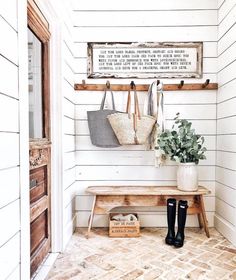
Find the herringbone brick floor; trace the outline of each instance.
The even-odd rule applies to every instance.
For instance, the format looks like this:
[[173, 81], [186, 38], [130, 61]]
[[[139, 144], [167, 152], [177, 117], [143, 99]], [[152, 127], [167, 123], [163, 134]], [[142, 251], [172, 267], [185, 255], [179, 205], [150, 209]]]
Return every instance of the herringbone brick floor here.
[[100, 280], [114, 280], [118, 279], [125, 280], [141, 279], [146, 280], [158, 279], [163, 280], [199, 279], [210, 280], [236, 279], [236, 248], [231, 245], [225, 238], [214, 229], [210, 229], [211, 236], [209, 240], [201, 229], [186, 229], [185, 234], [186, 235], [184, 247], [178, 249], [165, 244], [164, 241], [167, 229], [163, 228], [145, 228], [141, 230], [141, 237], [135, 238], [108, 238], [107, 229], [93, 229], [90, 239], [85, 238], [86, 229], [79, 229], [73, 236], [65, 252], [59, 256], [48, 276], [47, 280], [85, 280], [89, 279]]

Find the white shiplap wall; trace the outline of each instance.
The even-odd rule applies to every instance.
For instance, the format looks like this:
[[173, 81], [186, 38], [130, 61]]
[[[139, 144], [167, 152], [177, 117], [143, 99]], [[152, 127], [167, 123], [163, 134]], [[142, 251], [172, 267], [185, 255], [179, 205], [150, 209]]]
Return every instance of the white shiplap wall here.
[[[25, 226], [24, 216], [20, 217], [22, 210], [21, 206], [27, 207], [27, 200], [20, 200], [20, 182], [22, 182], [22, 177], [27, 178], [29, 173], [27, 167], [23, 170], [18, 159], [25, 158], [28, 153], [27, 139], [28, 135], [27, 130], [25, 140], [21, 137], [23, 129], [24, 133], [28, 125], [27, 116], [24, 120], [21, 116], [27, 114], [26, 89], [22, 95], [19, 91], [22, 87], [19, 78], [22, 71], [27, 86], [27, 69], [21, 70], [25, 67], [19, 67], [18, 54], [23, 52], [17, 46], [25, 47], [24, 52], [26, 55], [27, 49], [27, 42], [23, 43], [17, 41], [22, 39], [22, 29], [26, 33], [27, 22], [26, 19], [26, 8], [27, 1], [10, 0], [7, 2], [1, 1], [0, 6], [0, 31], [1, 37], [5, 39], [0, 41], [0, 155], [0, 221], [1, 225], [0, 242], [0, 280], [10, 279], [19, 280], [21, 271], [23, 279], [29, 279], [29, 255], [25, 252], [20, 266], [20, 246], [29, 246], [30, 242], [29, 235], [26, 234], [21, 238], [24, 228], [20, 232], [20, 228]], [[72, 51], [73, 47], [71, 18], [70, 14], [72, 10], [67, 1], [61, 10], [61, 16], [58, 16], [58, 29], [61, 30], [62, 48], [62, 53], [59, 64], [62, 71], [61, 81], [56, 81], [62, 85], [62, 95], [62, 101], [58, 101], [62, 105], [62, 116], [57, 111], [53, 112], [62, 124], [62, 129], [61, 131], [63, 147], [62, 151], [63, 205], [63, 247], [65, 247], [73, 232], [75, 219], [73, 186], [75, 182], [75, 133], [74, 126], [75, 118], [74, 114], [75, 110], [74, 89], [73, 91], [74, 79], [73, 67], [74, 59]], [[26, 149], [24, 153], [20, 154], [20, 147], [24, 144], [20, 143], [20, 138], [25, 144]], [[59, 4], [55, 5], [55, 14], [58, 14]], [[49, 3], [47, 15], [53, 12]], [[27, 191], [27, 184], [22, 184], [22, 188]], [[45, 10], [43, 3], [37, 5]], [[19, 13], [25, 13], [25, 17], [19, 16]], [[61, 94], [58, 92], [58, 100], [61, 98]], [[61, 154], [57, 150], [56, 158]], [[22, 247], [21, 252], [25, 251], [25, 247]], [[22, 119], [21, 127], [19, 127], [19, 123]], [[25, 112], [19, 111], [20, 107]], [[47, 18], [49, 22], [52, 20]]]
[[[62, 33], [62, 100], [62, 130], [63, 156], [62, 154], [63, 162], [63, 249], [66, 246], [74, 230], [75, 226], [75, 171], [76, 167], [75, 160], [75, 103], [74, 80], [74, 66], [73, 43], [72, 33], [73, 31], [73, 25], [71, 21], [71, 17], [72, 9], [69, 1], [61, 1], [60, 12], [60, 16]], [[55, 6], [55, 10], [59, 8], [57, 3]]]
[[[206, 78], [210, 78], [212, 82], [216, 82], [217, 74], [217, 1], [189, 1], [185, 0], [177, 1], [149, 1], [149, 5], [145, 2], [138, 1], [134, 4], [130, 2], [121, 2], [101, 1], [93, 3], [73, 0], [74, 10], [73, 18], [74, 22], [75, 64], [76, 82], [81, 83], [82, 79], [86, 79], [87, 42], [176, 42], [203, 41], [204, 46], [203, 63], [203, 78], [199, 80], [189, 79], [184, 82], [204, 82]], [[175, 184], [176, 176], [176, 167], [172, 162], [158, 170], [153, 165], [153, 153], [140, 146], [121, 147], [113, 149], [102, 149], [91, 145], [86, 116], [88, 110], [98, 109], [102, 96], [102, 92], [77, 92], [76, 97], [76, 191], [77, 226], [86, 226], [92, 203], [92, 198], [84, 193], [85, 188], [90, 185], [136, 185], [162, 185]], [[213, 193], [205, 198], [209, 223], [212, 227], [215, 207], [215, 161], [216, 139], [216, 91], [201, 91], [183, 92], [165, 92], [165, 101], [166, 123], [170, 126], [176, 113], [180, 112], [182, 117], [191, 120], [197, 131], [205, 136], [207, 149], [207, 160], [201, 162], [199, 167], [200, 183], [210, 188]], [[156, 211], [146, 212], [140, 212], [140, 218], [143, 226], [166, 226], [166, 209], [160, 208]], [[125, 110], [126, 93], [115, 92], [115, 98], [118, 109]], [[94, 221], [95, 226], [107, 226], [107, 217], [99, 214]], [[111, 83], [130, 83], [130, 79], [110, 79]], [[187, 222], [188, 226], [197, 225], [196, 217], [190, 216]], [[105, 83], [107, 79], [89, 79], [88, 83]], [[135, 83], [151, 83], [151, 79], [134, 79]], [[175, 83], [180, 81], [172, 79], [163, 81], [169, 83]], [[145, 93], [139, 93], [142, 105]]]
[[[220, 0], [217, 7], [215, 0], [149, 1], [149, 6], [142, 2], [130, 3], [103, 1], [94, 1], [92, 6], [90, 2], [74, 0], [73, 15], [67, 0], [62, 13], [62, 72], [63, 102], [62, 100], [63, 120], [62, 132], [63, 150], [63, 242], [65, 246], [72, 234], [75, 210], [77, 214], [77, 226], [86, 226], [92, 199], [83, 192], [88, 185], [127, 184], [147, 185], [175, 183], [175, 167], [172, 163], [161, 169], [153, 168], [153, 155], [141, 146], [123, 147], [112, 149], [101, 149], [91, 145], [86, 118], [86, 111], [98, 108], [102, 96], [102, 92], [79, 92], [75, 94], [73, 89], [74, 81], [80, 83], [82, 79], [86, 79], [86, 42], [91, 41], [118, 41], [122, 42], [133, 41], [204, 41], [203, 81], [208, 77], [213, 82], [217, 81], [217, 72], [220, 87], [218, 93], [213, 91], [177, 92], [165, 92], [165, 105], [167, 125], [171, 123], [175, 112], [180, 111], [182, 116], [191, 120], [199, 133], [205, 134], [207, 149], [207, 160], [199, 164], [200, 182], [210, 188], [213, 193], [205, 198], [208, 218], [212, 226], [215, 207], [215, 177], [216, 179], [216, 205], [215, 226], [229, 239], [235, 243], [235, 231], [236, 161], [235, 156], [236, 148], [235, 113], [236, 47], [235, 28], [236, 0]], [[20, 133], [19, 127], [18, 50], [17, 46], [19, 37], [18, 29], [17, 0], [0, 1], [0, 34], [7, 34], [4, 40], [0, 40], [0, 201], [0, 221], [1, 225], [0, 244], [0, 279], [20, 279], [20, 185], [19, 141]], [[166, 225], [165, 209], [161, 208], [157, 211], [141, 212], [140, 218], [143, 226], [161, 226]], [[115, 93], [116, 103], [123, 110], [125, 102], [125, 93]], [[107, 224], [107, 217], [101, 215], [95, 218], [95, 226], [103, 226]], [[112, 83], [129, 83], [130, 79], [111, 80]], [[188, 225], [197, 225], [194, 217], [188, 217]], [[94, 83], [105, 83], [107, 79], [89, 80]], [[148, 83], [152, 80], [135, 80], [136, 83]], [[71, 19], [73, 19], [75, 27], [72, 31]], [[196, 82], [196, 80], [189, 79], [184, 82]], [[140, 98], [142, 101], [145, 93], [140, 93]], [[180, 80], [168, 80], [169, 84]], [[216, 120], [216, 97], [217, 99], [217, 123]], [[218, 39], [217, 37], [217, 26], [219, 22]], [[217, 148], [217, 158], [214, 157]]]
[[[19, 174], [20, 170], [19, 161], [19, 104], [18, 77], [18, 49], [13, 47], [18, 45], [18, 33], [17, 10], [17, 0], [12, 0], [6, 5], [2, 0], [0, 4], [0, 33], [1, 37], [0, 46], [0, 134], [0, 222], [1, 226], [0, 239], [0, 279], [9, 279], [17, 271], [19, 271], [20, 255], [20, 191]], [[19, 273], [16, 274], [15, 280], [19, 279]]]
[[236, 245], [236, 159], [236, 94], [235, 90], [236, 86], [236, 0], [226, 0], [224, 1], [219, 1], [218, 22], [219, 22], [218, 43], [218, 76], [219, 88], [217, 96], [217, 149], [216, 172], [216, 206], [215, 225], [218, 230], [232, 242]]

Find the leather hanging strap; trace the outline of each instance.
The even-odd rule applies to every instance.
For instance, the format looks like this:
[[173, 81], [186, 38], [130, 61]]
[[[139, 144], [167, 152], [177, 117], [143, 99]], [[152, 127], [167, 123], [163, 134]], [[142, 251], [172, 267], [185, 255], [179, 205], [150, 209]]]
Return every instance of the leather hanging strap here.
[[139, 106], [138, 98], [135, 86], [133, 86], [132, 89], [129, 89], [128, 93], [127, 102], [126, 109], [126, 113], [131, 114], [131, 90], [133, 90], [134, 92], [134, 112], [138, 117], [140, 120], [141, 116]]
[[140, 110], [139, 105], [138, 98], [136, 90], [136, 88], [134, 88], [134, 93], [135, 107], [135, 113], [140, 120], [141, 118]]
[[130, 88], [128, 92], [127, 104], [126, 108], [126, 112], [128, 115], [130, 119], [131, 117], [131, 97]]
[[[131, 85], [133, 86], [129, 89], [128, 94], [127, 101], [126, 112], [127, 114], [130, 119], [132, 114], [133, 125], [134, 133], [135, 131], [134, 140], [135, 144], [139, 144], [138, 141], [137, 134], [136, 136], [137, 130], [137, 128], [138, 118], [140, 121], [141, 117], [139, 105], [138, 98], [135, 85]], [[135, 113], [131, 114], [131, 90], [135, 91], [134, 92], [134, 112]]]

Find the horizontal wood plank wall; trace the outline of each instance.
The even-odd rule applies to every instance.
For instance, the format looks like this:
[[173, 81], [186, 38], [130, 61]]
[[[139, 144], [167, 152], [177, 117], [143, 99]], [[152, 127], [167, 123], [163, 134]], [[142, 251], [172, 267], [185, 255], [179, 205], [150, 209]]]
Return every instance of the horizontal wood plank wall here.
[[[203, 41], [203, 79], [185, 79], [186, 83], [203, 82], [209, 78], [211, 82], [217, 82], [217, 1], [205, 1], [201, 0], [195, 1], [151, 1], [149, 6], [144, 2], [127, 3], [106, 1], [91, 3], [85, 1], [79, 2], [75, 0], [73, 18], [74, 22], [75, 60], [75, 82], [80, 84], [83, 78], [88, 83], [105, 83], [107, 79], [87, 79], [87, 42], [162, 42]], [[88, 185], [159, 185], [176, 184], [176, 164], [169, 162], [166, 166], [159, 169], [154, 167], [154, 152], [146, 151], [144, 146], [124, 146], [113, 149], [104, 149], [93, 146], [90, 140], [87, 121], [87, 111], [98, 109], [103, 93], [82, 91], [76, 93], [76, 194], [77, 226], [86, 227], [92, 202], [92, 198], [84, 192]], [[207, 205], [207, 216], [212, 227], [215, 208], [215, 161], [216, 139], [216, 91], [178, 91], [178, 92], [165, 92], [165, 101], [166, 123], [167, 127], [171, 126], [176, 113], [180, 112], [182, 117], [191, 120], [197, 131], [205, 136], [207, 149], [207, 160], [200, 162], [199, 171], [200, 183], [210, 188], [212, 193], [205, 198]], [[166, 226], [166, 208], [160, 208], [156, 210], [150, 209], [151, 213], [139, 209], [142, 226]], [[114, 92], [115, 99], [118, 110], [125, 110], [126, 92]], [[107, 226], [107, 215], [98, 215], [94, 221], [95, 226]], [[117, 84], [130, 83], [130, 79], [108, 79], [112, 83]], [[196, 217], [188, 217], [187, 226], [197, 225]], [[154, 81], [150, 79], [135, 79], [135, 83], [146, 84]], [[146, 93], [139, 91], [140, 106], [143, 104]], [[180, 79], [164, 79], [165, 83], [179, 83]]]
[[1, 37], [0, 46], [0, 131], [0, 206], [0, 222], [1, 226], [0, 241], [0, 279], [11, 279], [13, 274], [15, 280], [19, 279], [20, 247], [20, 199], [19, 194], [20, 190], [19, 181], [19, 112], [18, 71], [18, 66], [17, 31], [17, 0], [11, 0], [7, 3], [1, 0], [0, 7], [0, 33]]
[[75, 226], [75, 211], [74, 207], [75, 195], [74, 191], [75, 189], [75, 172], [76, 168], [75, 159], [75, 103], [74, 80], [74, 66], [73, 43], [72, 35], [73, 31], [73, 25], [71, 22], [71, 17], [72, 9], [69, 3], [70, 1], [63, 3], [62, 20], [62, 74], [63, 78], [62, 83], [63, 105], [63, 117], [62, 115], [63, 123], [63, 210], [63, 247], [65, 248], [73, 233]]
[[218, 45], [218, 76], [219, 88], [217, 96], [217, 139], [216, 184], [216, 209], [215, 222], [216, 228], [232, 242], [236, 245], [236, 179], [236, 129], [235, 125], [236, 121], [236, 94], [235, 90], [236, 86], [236, 24], [235, 16], [236, 12], [236, 1], [227, 1], [220, 1], [218, 17], [219, 22]]

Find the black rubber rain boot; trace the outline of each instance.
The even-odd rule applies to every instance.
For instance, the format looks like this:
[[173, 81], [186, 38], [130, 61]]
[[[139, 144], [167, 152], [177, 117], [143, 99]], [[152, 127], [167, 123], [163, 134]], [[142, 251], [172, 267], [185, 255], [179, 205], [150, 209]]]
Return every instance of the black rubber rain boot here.
[[187, 201], [181, 200], [180, 200], [178, 204], [178, 230], [175, 238], [174, 245], [176, 247], [182, 247], [184, 243], [184, 237], [185, 239], [184, 232], [186, 219], [187, 213], [187, 207], [188, 209]]
[[176, 199], [173, 199], [171, 198], [167, 200], [167, 215], [168, 231], [167, 235], [165, 239], [165, 243], [169, 245], [173, 245], [175, 240], [175, 228], [176, 210]]

